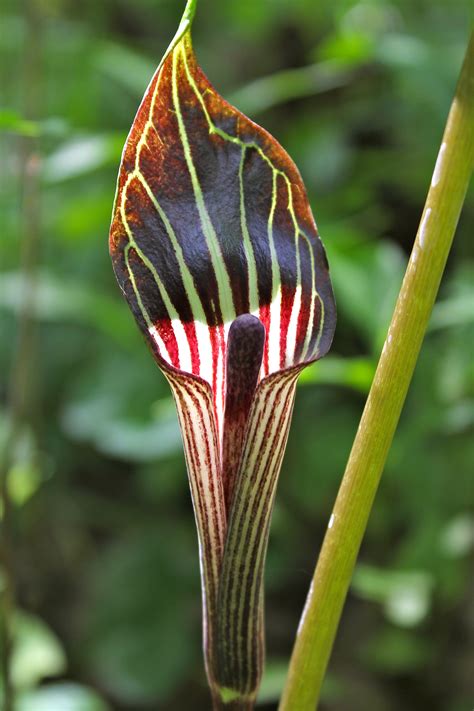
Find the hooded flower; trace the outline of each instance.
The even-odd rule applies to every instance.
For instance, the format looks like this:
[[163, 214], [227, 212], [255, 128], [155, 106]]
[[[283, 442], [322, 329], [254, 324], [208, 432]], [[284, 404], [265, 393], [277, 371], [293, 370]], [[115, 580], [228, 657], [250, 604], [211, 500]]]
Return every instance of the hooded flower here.
[[117, 280], [173, 392], [180, 422], [199, 539], [204, 611], [204, 641], [207, 672], [216, 704], [237, 700], [235, 708], [250, 708], [261, 676], [263, 653], [262, 577], [273, 500], [288, 433], [297, 377], [303, 367], [326, 354], [335, 328], [335, 308], [326, 259], [298, 169], [275, 139], [219, 96], [196, 63], [189, 30], [196, 0], [190, 0], [177, 34], [150, 83], [133, 124], [123, 152], [110, 235], [110, 249]]

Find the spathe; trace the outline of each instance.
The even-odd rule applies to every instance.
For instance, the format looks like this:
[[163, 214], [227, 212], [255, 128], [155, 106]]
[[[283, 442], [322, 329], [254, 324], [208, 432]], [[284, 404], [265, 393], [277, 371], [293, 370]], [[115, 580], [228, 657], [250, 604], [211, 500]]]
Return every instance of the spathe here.
[[252, 708], [263, 665], [263, 570], [272, 508], [291, 418], [297, 377], [302, 368], [327, 353], [335, 329], [335, 307], [324, 249], [319, 238], [300, 175], [286, 152], [269, 134], [222, 99], [198, 67], [191, 45], [190, 27], [195, 1], [189, 3], [179, 30], [146, 91], [123, 151], [110, 236], [110, 250], [117, 279], [162, 371], [172, 387], [178, 411], [199, 538], [203, 596], [206, 669], [217, 709], [226, 698], [239, 708]]

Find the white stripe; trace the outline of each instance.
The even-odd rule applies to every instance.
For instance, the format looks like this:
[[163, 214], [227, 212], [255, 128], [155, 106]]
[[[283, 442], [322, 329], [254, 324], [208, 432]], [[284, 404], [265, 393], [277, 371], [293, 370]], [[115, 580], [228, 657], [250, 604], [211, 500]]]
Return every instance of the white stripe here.
[[298, 284], [296, 288], [287, 334], [286, 342], [285, 361], [285, 365], [288, 367], [294, 363], [295, 352], [297, 331], [298, 321], [301, 309], [302, 299], [302, 291], [301, 284]]
[[[281, 286], [281, 273], [273, 237], [273, 225], [274, 215], [277, 203], [277, 182], [278, 174], [273, 168], [272, 195], [272, 202], [268, 220], [268, 224], [267, 228], [271, 259], [272, 273], [272, 297], [269, 313], [268, 354], [268, 368], [270, 373], [280, 370], [281, 355], [280, 350], [281, 308], [282, 299]], [[276, 288], [276, 294], [273, 293]]]
[[180, 317], [171, 319], [171, 324], [178, 346], [180, 369], [190, 373], [192, 373], [192, 361], [191, 350], [188, 338], [182, 322], [179, 318]]
[[209, 328], [206, 323], [199, 320], [194, 321], [200, 361], [199, 373], [197, 374], [212, 385], [212, 351], [210, 333]]
[[278, 285], [277, 293], [270, 305], [268, 345], [268, 360], [269, 374], [281, 370], [280, 361], [280, 331], [282, 295], [281, 290], [281, 285]]
[[160, 354], [168, 363], [172, 364], [171, 358], [164, 342], [155, 326], [150, 326], [148, 330], [149, 333], [157, 345]]

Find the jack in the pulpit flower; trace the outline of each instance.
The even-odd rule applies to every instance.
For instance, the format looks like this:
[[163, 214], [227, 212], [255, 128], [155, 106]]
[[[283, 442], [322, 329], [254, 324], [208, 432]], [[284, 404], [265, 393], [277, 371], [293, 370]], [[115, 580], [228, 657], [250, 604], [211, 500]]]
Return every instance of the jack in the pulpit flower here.
[[134, 121], [123, 152], [110, 235], [110, 250], [117, 280], [173, 392], [181, 428], [198, 533], [202, 583], [205, 663], [215, 708], [252, 709], [262, 672], [264, 649], [263, 616], [263, 571], [276, 484], [286, 445], [298, 375], [306, 365], [322, 357], [331, 346], [336, 316], [327, 262], [299, 172], [278, 141], [228, 103], [213, 88], [196, 62], [189, 34], [197, 0], [190, 0], [176, 35], [152, 79]]

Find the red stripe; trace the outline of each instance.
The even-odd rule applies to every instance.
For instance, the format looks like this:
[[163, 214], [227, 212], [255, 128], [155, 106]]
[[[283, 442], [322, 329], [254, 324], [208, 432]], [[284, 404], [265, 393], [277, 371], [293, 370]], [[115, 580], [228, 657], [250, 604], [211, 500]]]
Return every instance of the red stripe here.
[[269, 341], [268, 336], [270, 328], [270, 304], [264, 304], [260, 305], [259, 312], [259, 316], [260, 320], [264, 326], [266, 331], [267, 338], [265, 340], [263, 358], [263, 372], [266, 376], [269, 372]]
[[[178, 343], [170, 319], [162, 319], [157, 321], [154, 325], [165, 345], [171, 360], [170, 364], [174, 367], [178, 369], [180, 368], [180, 357]], [[161, 353], [160, 354], [163, 360], [167, 360]]]
[[280, 338], [280, 368], [283, 369], [286, 367], [287, 343], [287, 336], [296, 290], [293, 288], [286, 287], [282, 284], [281, 289], [282, 294], [281, 305]]

